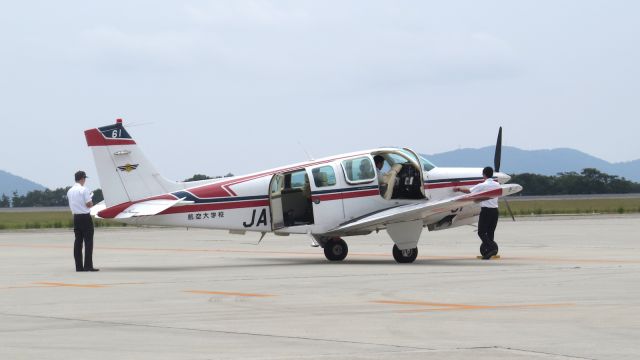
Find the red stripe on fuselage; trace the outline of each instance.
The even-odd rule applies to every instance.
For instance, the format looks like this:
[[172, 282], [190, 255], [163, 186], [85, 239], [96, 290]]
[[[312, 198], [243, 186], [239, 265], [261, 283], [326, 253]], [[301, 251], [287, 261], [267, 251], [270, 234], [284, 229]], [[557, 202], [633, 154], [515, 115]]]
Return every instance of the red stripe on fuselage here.
[[371, 190], [367, 190], [346, 192], [336, 193], [317, 195], [312, 195], [312, 200], [316, 200], [325, 201], [346, 199], [362, 197], [375, 196], [380, 196], [380, 192], [376, 188]]
[[250, 201], [242, 201], [218, 203], [200, 204], [189, 205], [172, 207], [158, 214], [159, 215], [177, 214], [184, 213], [207, 211], [220, 210], [224, 210], [244, 208], [253, 207], [269, 207], [269, 200], [252, 200]]

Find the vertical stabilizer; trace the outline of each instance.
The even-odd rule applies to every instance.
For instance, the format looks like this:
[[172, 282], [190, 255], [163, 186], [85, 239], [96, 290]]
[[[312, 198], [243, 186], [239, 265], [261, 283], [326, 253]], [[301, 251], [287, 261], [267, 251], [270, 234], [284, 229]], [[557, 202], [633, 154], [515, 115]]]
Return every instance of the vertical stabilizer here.
[[92, 149], [100, 183], [107, 207], [123, 203], [179, 190], [185, 188], [182, 183], [169, 181], [161, 176], [143, 154], [139, 147], [123, 126], [122, 120], [118, 119], [115, 124], [87, 130], [85, 134], [88, 146]]

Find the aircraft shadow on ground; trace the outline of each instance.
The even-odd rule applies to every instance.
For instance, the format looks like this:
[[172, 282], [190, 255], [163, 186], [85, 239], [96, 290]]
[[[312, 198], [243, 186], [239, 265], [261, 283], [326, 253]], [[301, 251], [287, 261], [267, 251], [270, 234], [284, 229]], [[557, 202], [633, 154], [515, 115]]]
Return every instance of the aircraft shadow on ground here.
[[140, 266], [124, 266], [108, 267], [103, 270], [113, 272], [160, 272], [183, 271], [191, 271], [221, 269], [255, 268], [285, 266], [295, 266], [300, 267], [315, 266], [319, 265], [332, 267], [337, 266], [345, 267], [366, 266], [390, 266], [399, 267], [406, 270], [418, 268], [439, 267], [469, 267], [492, 266], [513, 266], [518, 264], [504, 262], [499, 260], [483, 261], [471, 258], [467, 259], [419, 259], [411, 264], [398, 264], [392, 258], [388, 259], [350, 259], [340, 262], [330, 262], [324, 259], [264, 258], [258, 259], [252, 258], [251, 263], [237, 264], [188, 265]]

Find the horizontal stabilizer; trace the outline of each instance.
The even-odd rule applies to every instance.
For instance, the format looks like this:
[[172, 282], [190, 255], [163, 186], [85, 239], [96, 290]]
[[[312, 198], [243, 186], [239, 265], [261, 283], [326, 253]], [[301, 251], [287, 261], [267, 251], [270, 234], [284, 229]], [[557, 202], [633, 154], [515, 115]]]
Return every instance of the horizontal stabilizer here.
[[117, 219], [124, 219], [134, 217], [156, 215], [182, 201], [183, 199], [172, 200], [164, 199], [158, 199], [154, 200], [149, 200], [133, 204], [114, 217]]
[[90, 215], [94, 217], [99, 218], [98, 213], [103, 210], [107, 207], [104, 201], [102, 201], [99, 203], [94, 205], [90, 210]]

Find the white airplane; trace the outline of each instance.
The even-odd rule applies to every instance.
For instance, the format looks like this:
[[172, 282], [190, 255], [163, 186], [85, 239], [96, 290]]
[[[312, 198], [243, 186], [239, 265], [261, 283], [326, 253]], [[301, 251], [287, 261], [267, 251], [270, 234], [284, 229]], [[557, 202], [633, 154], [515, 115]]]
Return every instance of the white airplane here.
[[[93, 216], [138, 225], [157, 225], [228, 230], [232, 233], [261, 232], [263, 236], [271, 231], [277, 235], [310, 234], [313, 244], [322, 247], [328, 260], [339, 261], [347, 257], [348, 247], [343, 237], [368, 234], [374, 231], [386, 230], [394, 243], [392, 253], [398, 263], [411, 263], [417, 258], [417, 246], [423, 228], [433, 231], [477, 223], [480, 210], [479, 201], [513, 194], [522, 190], [518, 184], [505, 184], [511, 179], [508, 175], [498, 172], [501, 147], [501, 128], [496, 148], [494, 179], [500, 183], [501, 189], [462, 195], [453, 191], [453, 187], [474, 185], [483, 181], [481, 168], [447, 168], [437, 167], [410, 149], [390, 147], [359, 151], [286, 166], [241, 176], [190, 182], [171, 182], [159, 174], [118, 119], [116, 124], [85, 130], [87, 145], [92, 149], [104, 200], [92, 209]], [[374, 166], [374, 157], [378, 156], [385, 160], [380, 174]]]

